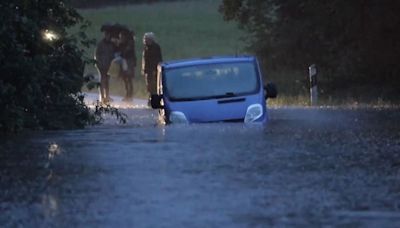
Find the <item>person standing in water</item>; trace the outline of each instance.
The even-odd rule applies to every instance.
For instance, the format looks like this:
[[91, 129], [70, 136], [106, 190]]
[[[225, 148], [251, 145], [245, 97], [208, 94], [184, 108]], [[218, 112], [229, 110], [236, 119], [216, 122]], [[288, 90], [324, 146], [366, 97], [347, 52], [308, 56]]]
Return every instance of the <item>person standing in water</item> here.
[[116, 48], [115, 44], [111, 40], [111, 25], [105, 24], [101, 26], [101, 30], [104, 34], [103, 38], [97, 45], [95, 52], [96, 67], [99, 73], [100, 77], [100, 102], [104, 103], [108, 103], [112, 101], [110, 97], [109, 90], [109, 86], [110, 76], [108, 75], [108, 71], [115, 54]]
[[133, 80], [135, 76], [136, 60], [135, 46], [134, 39], [134, 32], [127, 30], [122, 30], [119, 34], [119, 42], [118, 51], [120, 55], [124, 62], [122, 69], [121, 76], [125, 85], [126, 94], [122, 101], [132, 101], [133, 97]]
[[157, 67], [160, 62], [162, 62], [162, 58], [161, 49], [159, 45], [155, 40], [155, 36], [153, 32], [149, 32], [144, 34], [143, 41], [144, 47], [142, 57], [142, 74], [145, 78], [146, 82], [147, 90], [149, 94], [149, 105], [151, 96], [157, 94]]

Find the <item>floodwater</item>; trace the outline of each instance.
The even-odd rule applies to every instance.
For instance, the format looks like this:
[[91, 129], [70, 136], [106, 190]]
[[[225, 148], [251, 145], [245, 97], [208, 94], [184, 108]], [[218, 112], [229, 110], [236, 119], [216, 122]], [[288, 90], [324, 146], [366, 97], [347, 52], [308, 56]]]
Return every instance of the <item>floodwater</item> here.
[[356, 108], [276, 108], [270, 110], [271, 122], [266, 126], [247, 126], [243, 124], [204, 124], [161, 126], [157, 124], [157, 112], [139, 106], [124, 110], [128, 115], [128, 123], [124, 125], [117, 124], [115, 119], [108, 118], [104, 125], [88, 128], [83, 130], [35, 132], [2, 139], [0, 145], [0, 227], [294, 227], [400, 227], [400, 113], [398, 109]]

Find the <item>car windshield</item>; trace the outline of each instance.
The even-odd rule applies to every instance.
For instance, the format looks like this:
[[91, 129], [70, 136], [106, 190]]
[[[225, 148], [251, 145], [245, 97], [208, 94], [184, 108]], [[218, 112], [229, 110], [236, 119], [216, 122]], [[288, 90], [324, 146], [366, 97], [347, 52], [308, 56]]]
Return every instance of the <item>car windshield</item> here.
[[224, 63], [200, 65], [186, 67], [182, 67], [174, 69], [169, 69], [164, 72], [166, 87], [168, 93], [171, 100], [191, 100], [217, 98], [230, 97], [252, 93], [258, 91], [259, 85], [258, 75], [257, 75], [255, 66], [253, 62], [236, 62], [234, 63]]

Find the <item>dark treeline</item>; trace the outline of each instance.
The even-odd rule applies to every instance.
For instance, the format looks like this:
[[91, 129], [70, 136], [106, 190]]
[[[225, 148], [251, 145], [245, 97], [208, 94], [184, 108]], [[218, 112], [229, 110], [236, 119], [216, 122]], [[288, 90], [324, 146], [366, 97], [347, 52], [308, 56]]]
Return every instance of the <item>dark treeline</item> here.
[[115, 5], [134, 4], [148, 3], [149, 4], [159, 2], [164, 2], [181, 1], [185, 1], [183, 0], [84, 0], [86, 1], [78, 0], [69, 0], [69, 2], [72, 7], [81, 8], [95, 8], [109, 6]]
[[310, 64], [314, 63], [321, 67], [320, 73], [324, 79], [325, 84], [321, 85], [330, 93], [334, 95], [334, 91], [345, 91], [349, 95], [357, 97], [356, 90], [362, 87], [369, 94], [386, 98], [399, 100], [400, 91], [400, 66], [398, 62], [400, 58], [400, 0], [385, 0], [381, 1], [371, 0], [333, 0], [329, 1], [311, 0], [224, 0], [220, 8], [226, 19], [238, 21], [241, 27], [248, 32], [248, 47], [264, 60], [265, 65], [268, 69], [277, 70], [281, 69], [300, 70], [306, 69]]

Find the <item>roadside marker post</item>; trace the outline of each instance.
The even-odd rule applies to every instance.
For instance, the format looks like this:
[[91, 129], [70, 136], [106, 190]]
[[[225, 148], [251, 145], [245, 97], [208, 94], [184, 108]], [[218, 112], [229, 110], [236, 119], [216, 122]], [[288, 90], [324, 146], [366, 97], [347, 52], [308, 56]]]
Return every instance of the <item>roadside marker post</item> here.
[[313, 65], [309, 66], [309, 71], [310, 89], [310, 98], [311, 106], [314, 106], [318, 104], [318, 97], [317, 80], [317, 68], [315, 64], [311, 64]]

